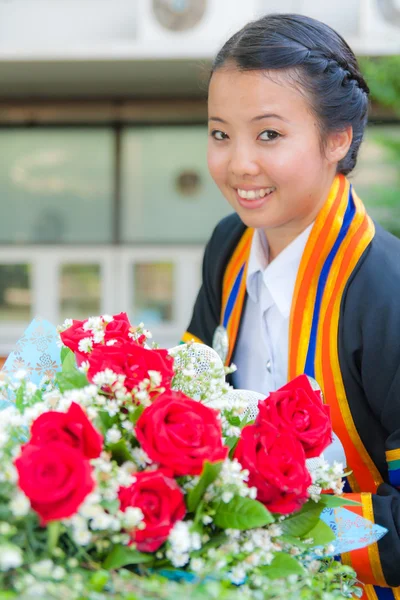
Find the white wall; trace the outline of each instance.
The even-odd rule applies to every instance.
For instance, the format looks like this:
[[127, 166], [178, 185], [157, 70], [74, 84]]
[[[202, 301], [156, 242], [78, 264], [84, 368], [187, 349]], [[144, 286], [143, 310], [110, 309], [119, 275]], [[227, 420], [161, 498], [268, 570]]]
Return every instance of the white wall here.
[[196, 27], [185, 32], [169, 32], [157, 22], [152, 9], [152, 0], [0, 0], [0, 60], [114, 59], [199, 58], [210, 58], [228, 36], [249, 20], [267, 12], [300, 12], [324, 20], [343, 33], [357, 52], [373, 54], [400, 52], [400, 0], [341, 0], [318, 2], [314, 0], [209, 0], [204, 17]]

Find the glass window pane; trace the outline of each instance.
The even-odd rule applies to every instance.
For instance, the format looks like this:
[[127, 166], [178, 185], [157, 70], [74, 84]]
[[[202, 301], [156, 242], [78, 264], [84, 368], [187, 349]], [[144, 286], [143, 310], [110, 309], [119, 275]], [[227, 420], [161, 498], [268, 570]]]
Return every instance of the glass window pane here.
[[359, 159], [354, 174], [350, 178], [357, 193], [365, 204], [370, 216], [394, 234], [400, 237], [400, 126], [371, 126], [367, 130], [365, 140], [361, 147]]
[[67, 318], [82, 320], [90, 316], [95, 316], [101, 314], [101, 269], [99, 264], [65, 264], [61, 267], [60, 278], [60, 323]]
[[124, 130], [122, 138], [122, 215], [121, 229], [123, 241], [132, 242], [175, 242], [204, 243], [209, 237], [213, 228], [219, 219], [232, 211], [227, 202], [221, 195], [208, 172], [206, 157], [208, 132], [205, 126], [166, 126], [139, 128], [129, 127]]
[[5, 243], [106, 243], [112, 241], [112, 205], [113, 183], [114, 145], [112, 129], [103, 128], [42, 128], [30, 129], [0, 129], [0, 151], [2, 158], [0, 165], [0, 192], [2, 200], [2, 217], [0, 221], [0, 242]]
[[175, 268], [173, 263], [159, 262], [155, 263], [138, 263], [133, 266], [134, 272], [134, 295], [133, 322], [137, 324], [142, 322], [147, 326], [151, 326], [170, 321], [173, 319], [174, 275]]
[[29, 264], [0, 264], [0, 322], [30, 321], [32, 313], [31, 268]]

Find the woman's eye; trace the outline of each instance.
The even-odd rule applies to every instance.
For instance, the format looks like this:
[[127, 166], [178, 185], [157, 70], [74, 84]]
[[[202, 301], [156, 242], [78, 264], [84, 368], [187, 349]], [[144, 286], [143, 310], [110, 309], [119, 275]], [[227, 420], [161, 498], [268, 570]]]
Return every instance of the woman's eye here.
[[228, 138], [228, 135], [223, 132], [219, 130], [214, 130], [211, 132], [211, 136], [218, 141], [221, 141]]
[[277, 132], [273, 130], [265, 130], [259, 135], [259, 139], [263, 140], [264, 141], [272, 141], [280, 137], [280, 134]]

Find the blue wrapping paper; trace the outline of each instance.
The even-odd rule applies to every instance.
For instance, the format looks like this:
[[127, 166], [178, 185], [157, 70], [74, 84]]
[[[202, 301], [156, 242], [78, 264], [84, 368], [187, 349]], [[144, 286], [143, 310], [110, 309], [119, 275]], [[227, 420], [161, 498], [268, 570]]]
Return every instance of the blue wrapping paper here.
[[[6, 374], [12, 381], [16, 381], [15, 375], [21, 371], [25, 371], [29, 381], [39, 385], [43, 379], [53, 379], [56, 373], [61, 367], [59, 337], [55, 326], [46, 320], [39, 317], [32, 321], [26, 330], [23, 336], [16, 344], [15, 350], [10, 354], [5, 363], [1, 372]], [[9, 391], [7, 396], [0, 396], [0, 409], [5, 407], [14, 400], [13, 393]]]

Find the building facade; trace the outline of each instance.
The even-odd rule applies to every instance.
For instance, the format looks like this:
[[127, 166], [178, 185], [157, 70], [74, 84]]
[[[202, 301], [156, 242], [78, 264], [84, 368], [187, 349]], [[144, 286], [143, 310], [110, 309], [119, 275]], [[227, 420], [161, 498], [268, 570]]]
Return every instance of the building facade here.
[[[204, 245], [216, 222], [230, 210], [209, 177], [206, 164], [206, 97], [207, 77], [213, 55], [228, 36], [249, 20], [270, 12], [300, 12], [326, 21], [343, 34], [359, 55], [400, 54], [400, 2], [396, 0], [338, 0], [333, 4], [302, 0], [112, 0], [0, 0], [0, 206], [0, 356], [8, 353], [32, 317], [39, 314], [57, 324], [67, 317], [82, 318], [94, 314], [127, 311], [134, 322], [145, 322], [161, 345], [175, 345], [187, 323], [201, 279], [201, 262]], [[400, 125], [384, 121], [370, 128], [355, 179], [359, 195], [364, 198], [373, 216], [400, 234], [400, 183], [397, 163], [382, 140], [400, 141]]]

